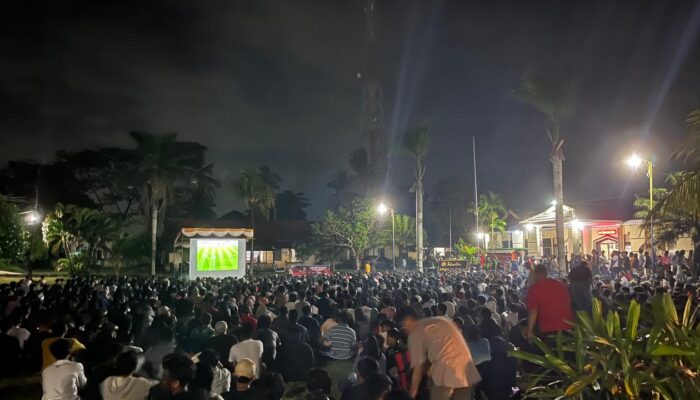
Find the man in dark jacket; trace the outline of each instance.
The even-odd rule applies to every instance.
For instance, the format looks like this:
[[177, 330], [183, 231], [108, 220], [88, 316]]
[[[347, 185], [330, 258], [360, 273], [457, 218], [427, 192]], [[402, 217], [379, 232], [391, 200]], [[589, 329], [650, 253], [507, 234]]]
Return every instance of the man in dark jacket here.
[[309, 371], [314, 367], [314, 355], [313, 350], [310, 345], [301, 339], [302, 331], [300, 326], [292, 325], [289, 328], [288, 333], [283, 344], [281, 362], [278, 364], [286, 382], [305, 381], [309, 375]]

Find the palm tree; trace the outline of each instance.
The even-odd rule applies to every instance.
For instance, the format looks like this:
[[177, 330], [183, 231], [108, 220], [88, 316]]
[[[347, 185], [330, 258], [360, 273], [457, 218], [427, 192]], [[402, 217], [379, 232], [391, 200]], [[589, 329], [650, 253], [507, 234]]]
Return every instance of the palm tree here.
[[[259, 169], [251, 168], [253, 169], [245, 169], [241, 171], [238, 177], [233, 183], [233, 188], [236, 195], [238, 197], [246, 203], [251, 219], [251, 228], [255, 230], [255, 214], [257, 213], [269, 219], [270, 211], [275, 207], [275, 193], [264, 173]], [[251, 240], [251, 255], [250, 262], [252, 267], [254, 251], [254, 236]]]
[[672, 155], [678, 161], [682, 162], [685, 170], [676, 173], [667, 196], [654, 206], [654, 209], [662, 213], [670, 212], [671, 213], [676, 210], [682, 210], [691, 214], [700, 215], [700, 109], [691, 112], [687, 120], [690, 136]]
[[430, 140], [430, 132], [427, 123], [423, 122], [422, 124], [407, 133], [403, 142], [403, 150], [415, 160], [415, 183], [414, 187], [416, 198], [416, 233], [417, 271], [423, 272], [423, 198], [424, 194], [423, 187], [423, 181], [426, 169], [425, 160], [429, 146]]
[[131, 164], [135, 167], [129, 173], [133, 180], [135, 188], [139, 191], [143, 212], [151, 229], [151, 275], [155, 275], [156, 269], [156, 259], [157, 239], [160, 226], [164, 220], [168, 205], [173, 203], [179, 187], [189, 187], [206, 184], [211, 185], [215, 180], [211, 177], [212, 167], [204, 164], [206, 147], [198, 143], [178, 141], [176, 133], [157, 135], [131, 131], [130, 135], [137, 148], [130, 152]]
[[645, 222], [646, 226], [652, 221], [669, 221], [674, 225], [669, 231], [669, 236], [678, 236], [678, 234], [689, 234], [694, 242], [694, 254], [700, 254], [700, 248], [700, 109], [691, 112], [687, 120], [690, 136], [673, 154], [673, 158], [682, 163], [685, 170], [674, 173], [669, 177], [670, 187], [666, 195], [655, 204], [649, 216]]
[[[488, 226], [491, 231], [491, 243], [493, 243], [494, 233], [496, 231], [504, 231], [506, 223], [505, 218], [507, 211], [501, 195], [490, 191], [486, 194], [482, 194], [479, 198], [479, 222], [480, 226]], [[475, 213], [476, 211], [475, 205], [472, 203], [470, 210], [471, 212]]]
[[555, 84], [531, 73], [526, 73], [521, 77], [520, 87], [511, 93], [514, 97], [534, 107], [547, 117], [546, 133], [551, 143], [550, 159], [553, 169], [553, 195], [555, 203], [555, 218], [557, 249], [557, 259], [560, 265], [565, 252], [564, 225], [564, 214], [563, 207], [564, 203], [563, 188], [563, 163], [565, 159], [563, 149], [564, 140], [560, 131], [560, 126], [563, 120], [573, 112], [573, 99], [570, 88]]

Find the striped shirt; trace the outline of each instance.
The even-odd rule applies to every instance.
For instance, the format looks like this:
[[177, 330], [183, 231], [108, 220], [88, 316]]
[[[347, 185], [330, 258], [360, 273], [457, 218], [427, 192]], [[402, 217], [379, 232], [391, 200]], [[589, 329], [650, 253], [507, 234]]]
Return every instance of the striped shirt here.
[[331, 347], [329, 352], [324, 354], [334, 359], [345, 360], [352, 358], [354, 352], [356, 341], [356, 332], [345, 324], [339, 324], [329, 329], [325, 336], [331, 343]]

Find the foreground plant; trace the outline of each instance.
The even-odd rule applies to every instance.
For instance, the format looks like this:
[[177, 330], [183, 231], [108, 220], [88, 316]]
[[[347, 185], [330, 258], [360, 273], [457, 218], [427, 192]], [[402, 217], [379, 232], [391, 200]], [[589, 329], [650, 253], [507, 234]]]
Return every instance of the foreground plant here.
[[604, 317], [601, 301], [594, 299], [592, 313], [578, 312], [575, 327], [570, 331], [556, 335], [556, 347], [552, 348], [536, 337], [533, 342], [543, 354], [537, 354], [516, 350], [511, 351], [511, 355], [541, 367], [537, 372], [523, 377], [523, 388], [527, 398], [620, 399], [700, 399], [700, 381], [697, 374], [700, 363], [700, 328], [696, 326], [697, 309], [689, 296], [682, 317], [679, 318], [671, 296], [667, 293], [653, 297], [650, 308], [643, 308], [635, 300], [629, 304], [623, 324], [619, 312], [611, 310]]

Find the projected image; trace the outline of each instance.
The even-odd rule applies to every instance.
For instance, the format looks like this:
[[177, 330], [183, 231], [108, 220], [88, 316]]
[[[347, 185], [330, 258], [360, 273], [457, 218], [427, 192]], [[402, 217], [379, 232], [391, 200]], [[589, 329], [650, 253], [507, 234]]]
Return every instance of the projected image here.
[[239, 240], [200, 240], [197, 242], [196, 263], [196, 271], [231, 271], [238, 270], [239, 266]]

